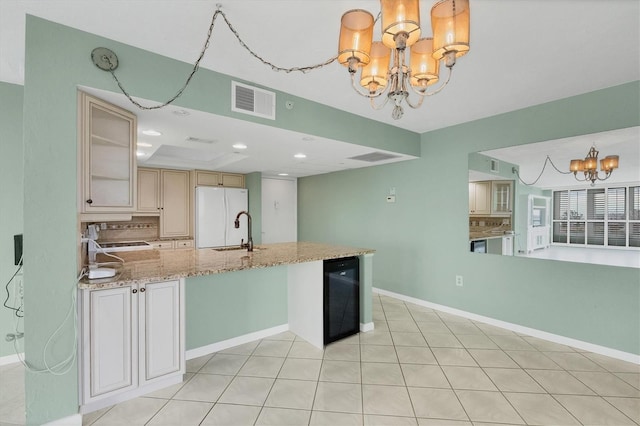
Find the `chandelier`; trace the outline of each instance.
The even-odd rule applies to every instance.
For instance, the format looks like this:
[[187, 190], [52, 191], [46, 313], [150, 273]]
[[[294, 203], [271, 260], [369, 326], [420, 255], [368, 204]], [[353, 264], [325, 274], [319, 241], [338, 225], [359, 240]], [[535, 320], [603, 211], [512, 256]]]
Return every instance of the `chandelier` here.
[[[431, 22], [433, 37], [421, 38], [419, 0], [381, 0], [381, 41], [373, 41], [373, 30], [375, 22], [373, 15], [367, 11], [359, 9], [350, 10], [342, 15], [338, 54], [338, 61], [348, 68], [353, 87], [357, 93], [370, 99], [373, 109], [382, 109], [390, 99], [395, 105], [392, 114], [393, 119], [402, 118], [404, 111], [402, 106], [403, 100], [412, 108], [416, 109], [421, 106], [425, 97], [439, 93], [449, 81], [456, 58], [469, 52], [470, 12], [468, 0], [443, 0], [436, 3], [431, 10]], [[448, 69], [447, 79], [440, 87], [432, 91], [427, 91], [428, 86], [435, 84], [439, 79], [439, 69], [441, 60]], [[379, 106], [375, 106], [374, 99], [382, 95], [387, 90], [386, 100]], [[418, 95], [420, 99], [415, 103], [409, 99], [409, 90]], [[361, 69], [359, 84], [361, 89], [356, 82], [356, 72]], [[406, 56], [406, 50], [410, 51], [408, 62]]]
[[[595, 146], [592, 146], [584, 160], [578, 159], [571, 160], [569, 170], [574, 173], [574, 177], [579, 181], [591, 181], [591, 186], [594, 186], [596, 180], [605, 180], [610, 177], [614, 169], [618, 168], [619, 156], [615, 155], [611, 155], [606, 157], [600, 161], [600, 171], [604, 172], [604, 177], [601, 177], [599, 171], [597, 170], [598, 162], [598, 157], [599, 151], [596, 150]], [[583, 172], [584, 178], [578, 178], [578, 172]]]

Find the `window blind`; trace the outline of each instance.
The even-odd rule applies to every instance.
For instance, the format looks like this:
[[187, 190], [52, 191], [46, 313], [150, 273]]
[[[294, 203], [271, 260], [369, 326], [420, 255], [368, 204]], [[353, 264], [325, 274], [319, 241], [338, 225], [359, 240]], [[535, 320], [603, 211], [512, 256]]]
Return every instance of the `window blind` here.
[[622, 187], [623, 188], [609, 188], [607, 195], [607, 215], [609, 220], [626, 220], [626, 214], [625, 203], [626, 188]]
[[599, 188], [597, 189], [589, 189], [587, 193], [587, 220], [604, 220], [605, 214], [605, 188]]
[[629, 187], [629, 220], [640, 220], [640, 186], [633, 187]]
[[640, 185], [625, 187], [609, 187], [573, 190], [562, 190], [553, 192], [553, 226], [552, 241], [556, 243], [620, 247], [640, 247]]

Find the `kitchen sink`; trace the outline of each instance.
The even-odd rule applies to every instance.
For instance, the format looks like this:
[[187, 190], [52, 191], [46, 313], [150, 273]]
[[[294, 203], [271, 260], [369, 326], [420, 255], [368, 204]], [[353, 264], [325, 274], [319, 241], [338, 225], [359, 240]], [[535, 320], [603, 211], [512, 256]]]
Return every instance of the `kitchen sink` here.
[[[229, 251], [233, 251], [246, 250], [246, 247], [233, 246], [230, 246], [226, 247], [214, 248], [213, 250], [221, 252]], [[259, 251], [264, 249], [262, 248], [254, 247], [253, 252]]]

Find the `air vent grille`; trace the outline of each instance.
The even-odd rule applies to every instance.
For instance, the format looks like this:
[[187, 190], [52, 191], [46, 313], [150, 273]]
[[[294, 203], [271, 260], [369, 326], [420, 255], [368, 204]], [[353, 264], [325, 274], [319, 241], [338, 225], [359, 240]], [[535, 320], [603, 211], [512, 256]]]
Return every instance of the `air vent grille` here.
[[247, 111], [254, 112], [254, 90], [250, 89], [240, 86], [236, 86], [235, 91], [235, 108], [242, 109]]
[[218, 142], [217, 140], [213, 139], [206, 139], [195, 137], [188, 137], [184, 140], [187, 142], [193, 142], [209, 144], [213, 144]]
[[238, 112], [275, 120], [275, 93], [236, 82], [232, 80], [232, 111]]
[[378, 162], [391, 159], [398, 158], [401, 156], [380, 152], [373, 152], [357, 156], [351, 157], [348, 159], [369, 162]]

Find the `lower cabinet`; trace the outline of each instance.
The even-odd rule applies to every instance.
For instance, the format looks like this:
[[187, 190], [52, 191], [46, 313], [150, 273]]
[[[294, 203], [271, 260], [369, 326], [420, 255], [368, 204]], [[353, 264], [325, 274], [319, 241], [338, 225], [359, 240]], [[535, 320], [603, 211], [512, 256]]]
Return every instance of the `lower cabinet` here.
[[158, 249], [160, 250], [167, 249], [194, 248], [194, 239], [189, 239], [187, 240], [169, 240], [153, 241], [149, 242], [154, 249]]
[[81, 290], [81, 357], [80, 361], [81, 389], [81, 412], [86, 413], [181, 381], [185, 370], [185, 314], [184, 279], [104, 289]]
[[527, 253], [530, 253], [535, 250], [549, 247], [550, 243], [550, 226], [529, 226], [527, 233]]

